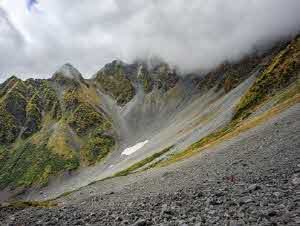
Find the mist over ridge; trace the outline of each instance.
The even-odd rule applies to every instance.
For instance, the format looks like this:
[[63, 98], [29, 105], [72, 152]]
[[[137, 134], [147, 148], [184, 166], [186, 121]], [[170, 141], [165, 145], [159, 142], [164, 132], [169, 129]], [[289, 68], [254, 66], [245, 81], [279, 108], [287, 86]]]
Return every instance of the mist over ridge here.
[[38, 1], [38, 9], [27, 10], [26, 1], [21, 2], [17, 0], [3, 0], [0, 4], [0, 49], [5, 55], [0, 61], [0, 82], [13, 74], [26, 78], [31, 77], [50, 77], [54, 71], [66, 62], [70, 62], [82, 72], [85, 77], [89, 77], [97, 71], [105, 64], [115, 59], [130, 63], [138, 59], [146, 59], [157, 57], [184, 72], [190, 72], [196, 70], [209, 70], [225, 61], [234, 61], [252, 52], [276, 41], [291, 37], [299, 32], [300, 26], [300, 2], [296, 0], [267, 0], [263, 1], [255, 0], [250, 1], [192, 0], [188, 2], [183, 0], [147, 1], [133, 0], [125, 1], [117, 0], [91, 1], [87, 2], [66, 0], [65, 1], [51, 0]]

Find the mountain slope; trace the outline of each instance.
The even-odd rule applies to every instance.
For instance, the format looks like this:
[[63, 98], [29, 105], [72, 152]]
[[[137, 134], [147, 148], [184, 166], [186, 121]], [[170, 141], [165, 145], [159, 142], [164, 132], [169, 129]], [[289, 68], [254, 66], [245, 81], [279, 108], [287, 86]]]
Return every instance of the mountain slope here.
[[[45, 199], [55, 197], [65, 192], [85, 186], [94, 181], [116, 175], [144, 159], [142, 166], [146, 168], [166, 161], [175, 160], [192, 147], [197, 149], [211, 139], [218, 139], [231, 130], [232, 121], [237, 122], [245, 121], [251, 114], [259, 111], [268, 100], [288, 87], [289, 92], [286, 98], [295, 97], [299, 91], [298, 87], [289, 89], [289, 85], [294, 84], [299, 76], [299, 63], [300, 41], [298, 37], [288, 45], [281, 44], [268, 51], [245, 58], [238, 63], [225, 63], [215, 70], [207, 74], [195, 74], [181, 75], [166, 64], [161, 62], [151, 67], [141, 61], [130, 65], [119, 61], [113, 61], [95, 74], [92, 79], [84, 79], [78, 71], [69, 64], [65, 65], [55, 73], [50, 80], [35, 80], [31, 79], [24, 81], [12, 77], [0, 85], [0, 153], [1, 163], [0, 184], [2, 190], [21, 188], [25, 193], [24, 197], [28, 199]], [[140, 143], [146, 144], [131, 155], [125, 155], [123, 151]]]
[[2, 188], [9, 186], [13, 188], [22, 186], [26, 187], [35, 184], [46, 184], [50, 176], [66, 170], [73, 170], [79, 167], [79, 165], [92, 163], [103, 158], [114, 145], [114, 139], [111, 130], [111, 123], [109, 117], [95, 108], [92, 103], [86, 100], [82, 96], [83, 91], [88, 85], [77, 71], [69, 65], [63, 67], [49, 80], [32, 80], [22, 81], [14, 77], [11, 78], [2, 84], [1, 91], [0, 107], [1, 111], [1, 133], [2, 154], [0, 183]]

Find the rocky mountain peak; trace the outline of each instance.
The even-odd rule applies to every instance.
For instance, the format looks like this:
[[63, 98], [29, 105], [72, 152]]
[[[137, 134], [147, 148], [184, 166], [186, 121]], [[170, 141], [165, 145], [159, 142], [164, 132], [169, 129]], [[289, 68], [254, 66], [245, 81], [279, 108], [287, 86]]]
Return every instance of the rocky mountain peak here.
[[67, 63], [62, 66], [54, 73], [53, 78], [57, 77], [57, 76], [66, 78], [71, 79], [79, 80], [83, 80], [83, 78], [81, 74], [74, 66], [69, 63]]
[[119, 69], [124, 67], [126, 64], [123, 62], [119, 60], [113, 60], [113, 61], [109, 63], [104, 65], [104, 67], [96, 74], [103, 74], [112, 75], [116, 73]]

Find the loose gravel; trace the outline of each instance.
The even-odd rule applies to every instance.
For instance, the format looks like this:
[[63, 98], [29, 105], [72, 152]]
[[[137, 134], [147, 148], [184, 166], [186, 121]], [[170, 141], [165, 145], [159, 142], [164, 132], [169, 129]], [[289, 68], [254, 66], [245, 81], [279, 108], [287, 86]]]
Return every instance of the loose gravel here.
[[223, 143], [205, 151], [196, 156], [161, 169], [153, 169], [146, 172], [99, 182], [82, 189], [58, 200], [59, 207], [51, 208], [1, 209], [0, 214], [0, 225], [134, 225], [138, 226], [151, 225], [300, 225], [300, 104], [297, 104], [261, 125]]

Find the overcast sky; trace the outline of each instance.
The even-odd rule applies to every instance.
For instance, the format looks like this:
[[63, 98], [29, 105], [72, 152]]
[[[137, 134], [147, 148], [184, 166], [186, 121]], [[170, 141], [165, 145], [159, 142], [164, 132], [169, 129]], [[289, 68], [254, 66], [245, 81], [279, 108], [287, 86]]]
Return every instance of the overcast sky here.
[[226, 60], [235, 60], [244, 55], [251, 52], [255, 47], [296, 33], [300, 27], [300, 0], [100, 0], [37, 0], [38, 4], [33, 0], [0, 0], [0, 81], [13, 74], [23, 78], [34, 77], [49, 77], [59, 67], [64, 63], [69, 62], [79, 69], [85, 77], [89, 77], [107, 63], [115, 59], [120, 59], [129, 63], [137, 58], [146, 58], [157, 56], [185, 71], [191, 71], [197, 69], [209, 69]]

